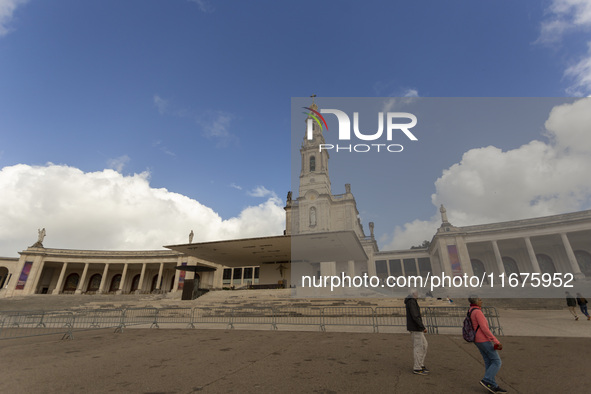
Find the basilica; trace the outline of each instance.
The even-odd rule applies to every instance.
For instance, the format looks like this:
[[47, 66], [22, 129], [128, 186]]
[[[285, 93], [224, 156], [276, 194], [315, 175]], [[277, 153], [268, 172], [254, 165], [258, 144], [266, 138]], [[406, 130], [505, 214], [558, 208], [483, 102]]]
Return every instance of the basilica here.
[[347, 183], [342, 194], [333, 194], [329, 173], [329, 153], [318, 148], [324, 141], [321, 128], [314, 123], [312, 138], [306, 138], [302, 131], [301, 165], [297, 198], [288, 193], [285, 207], [286, 227], [282, 235], [254, 238], [195, 243], [172, 245], [165, 246], [166, 250], [129, 251], [56, 249], [43, 247], [45, 229], [40, 230], [37, 242], [19, 253], [19, 258], [0, 258], [0, 298], [34, 294], [79, 294], [182, 293], [184, 299], [192, 299], [202, 290], [291, 287], [297, 290], [303, 288], [302, 277], [316, 277], [346, 275], [353, 277], [374, 277], [380, 284], [389, 277], [425, 277], [446, 274], [454, 276], [477, 276], [485, 281], [479, 285], [491, 286], [492, 279], [510, 275], [533, 274], [568, 275], [576, 282], [584, 282], [591, 277], [591, 210], [543, 217], [460, 227], [453, 225], [453, 218], [448, 218], [444, 205], [440, 207], [441, 225], [433, 230], [432, 239], [421, 248], [402, 250], [380, 251], [374, 236], [374, 223], [369, 223], [368, 234], [363, 228], [351, 186]]

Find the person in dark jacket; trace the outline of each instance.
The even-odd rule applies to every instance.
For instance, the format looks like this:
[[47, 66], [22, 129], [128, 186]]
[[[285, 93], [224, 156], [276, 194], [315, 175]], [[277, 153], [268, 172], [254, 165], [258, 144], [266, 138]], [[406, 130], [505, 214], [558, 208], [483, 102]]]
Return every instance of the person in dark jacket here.
[[576, 313], [575, 308], [577, 306], [577, 302], [575, 298], [567, 291], [566, 293], [565, 291], [566, 296], [566, 300], [568, 308], [572, 315], [574, 316], [575, 320], [577, 320], [579, 319]]
[[586, 299], [580, 294], [582, 293], [577, 293], [577, 297], [576, 299], [577, 303], [579, 306], [581, 311], [587, 318], [587, 320], [591, 320], [591, 317], [588, 312], [587, 303], [588, 303]]
[[413, 344], [413, 352], [414, 362], [413, 373], [421, 375], [425, 375], [429, 373], [429, 370], [424, 366], [424, 361], [427, 351], [428, 344], [424, 334], [427, 331], [422, 321], [420, 309], [417, 301], [418, 293], [416, 289], [412, 289], [409, 295], [404, 300], [406, 308], [407, 330], [411, 333]]

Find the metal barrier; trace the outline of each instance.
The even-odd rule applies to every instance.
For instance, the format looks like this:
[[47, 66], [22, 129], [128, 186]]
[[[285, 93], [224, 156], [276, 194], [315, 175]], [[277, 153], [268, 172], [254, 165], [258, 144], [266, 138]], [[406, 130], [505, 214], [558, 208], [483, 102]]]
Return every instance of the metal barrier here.
[[144, 325], [145, 326], [149, 325], [150, 329], [154, 327], [158, 328], [158, 324], [157, 319], [158, 309], [154, 308], [129, 308], [124, 310], [123, 318], [121, 328], [124, 328], [131, 325], [138, 326]]
[[379, 327], [403, 327], [406, 331], [406, 311], [405, 307], [376, 307], [374, 316], [375, 322], [376, 332], [379, 332]]
[[376, 330], [374, 318], [374, 310], [370, 307], [326, 307], [322, 309], [321, 330], [326, 332], [326, 326], [371, 326], [374, 333]]
[[[433, 333], [438, 334], [440, 328], [459, 328], [463, 327], [463, 323], [469, 309], [466, 307], [427, 307], [422, 309], [425, 320], [425, 325], [429, 333]], [[500, 325], [498, 311], [493, 307], [482, 307], [482, 311], [486, 318], [491, 332], [495, 335], [502, 335], [502, 329]]]
[[499, 315], [495, 307], [482, 307], [485, 316], [489, 325], [489, 327], [493, 335], [504, 335], [499, 319]]
[[77, 331], [90, 329], [107, 328], [115, 328], [120, 330], [124, 324], [123, 318], [124, 314], [124, 309], [86, 309], [84, 310], [78, 310], [74, 312], [74, 319], [73, 328]]
[[[91, 309], [61, 312], [28, 311], [24, 312], [0, 311], [0, 339], [27, 337], [39, 335], [63, 334], [63, 338], [72, 339], [74, 331], [108, 328], [115, 328], [115, 332], [121, 332], [127, 326], [158, 328], [163, 325], [192, 328], [209, 325], [224, 325], [226, 329], [232, 329], [237, 325], [251, 325], [256, 326], [267, 325], [276, 330], [279, 326], [312, 326], [326, 332], [326, 326], [371, 327], [374, 332], [379, 332], [380, 327], [392, 327], [406, 331], [406, 307], [319, 307], [315, 308], [282, 306], [273, 308], [207, 308], [203, 307], [187, 308], [158, 308], [98, 309]], [[457, 328], [459, 336], [468, 308], [463, 307], [421, 307], [424, 324], [430, 333], [438, 334], [440, 328]], [[491, 332], [496, 335], [503, 335], [497, 310], [493, 307], [482, 307], [483, 312], [487, 319]]]
[[233, 328], [232, 323], [232, 309], [228, 308], [204, 308], [196, 307], [193, 311], [193, 324], [201, 325], [202, 324], [225, 324], [227, 328]]
[[271, 325], [271, 329], [277, 329], [274, 317], [274, 312], [272, 308], [241, 308], [237, 309], [233, 309], [229, 326], [233, 329], [236, 324], [240, 324]]
[[195, 328], [193, 318], [194, 308], [163, 308], [157, 310], [155, 327], [159, 329], [159, 326], [163, 324], [180, 326], [181, 325], [186, 325], [186, 328]]
[[6, 339], [47, 335], [52, 335], [61, 334], [63, 339], [73, 339], [72, 328], [74, 318], [72, 312], [0, 312], [0, 339]]
[[279, 307], [274, 309], [275, 326], [283, 325], [290, 326], [318, 326], [320, 331], [322, 328], [322, 308], [292, 307]]

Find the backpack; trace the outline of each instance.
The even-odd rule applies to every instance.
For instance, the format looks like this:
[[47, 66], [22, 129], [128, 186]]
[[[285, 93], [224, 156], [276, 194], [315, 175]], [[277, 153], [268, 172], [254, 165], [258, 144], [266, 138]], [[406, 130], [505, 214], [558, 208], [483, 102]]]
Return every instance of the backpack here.
[[471, 314], [474, 309], [470, 309], [472, 310], [469, 310], [465, 319], [464, 319], [462, 332], [464, 340], [468, 342], [474, 342], [475, 340], [476, 332], [478, 331], [479, 327], [479, 325], [476, 330], [474, 330], [471, 319]]

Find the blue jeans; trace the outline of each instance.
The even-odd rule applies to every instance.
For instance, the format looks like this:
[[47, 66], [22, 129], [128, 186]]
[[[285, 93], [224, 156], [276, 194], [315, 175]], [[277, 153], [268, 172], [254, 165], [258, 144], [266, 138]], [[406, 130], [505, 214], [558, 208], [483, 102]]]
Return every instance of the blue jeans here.
[[494, 348], [494, 342], [475, 342], [475, 344], [479, 350], [483, 358], [485, 366], [485, 374], [483, 380], [486, 383], [492, 384], [494, 386], [498, 386], [495, 380], [496, 375], [500, 369], [502, 363], [500, 357], [498, 353]]

